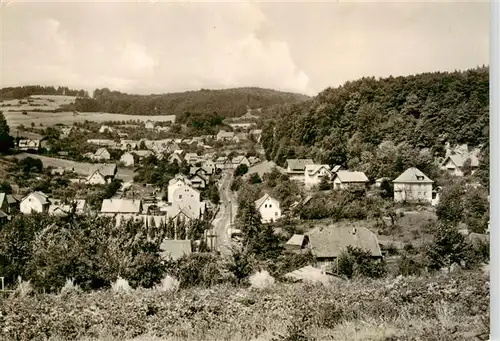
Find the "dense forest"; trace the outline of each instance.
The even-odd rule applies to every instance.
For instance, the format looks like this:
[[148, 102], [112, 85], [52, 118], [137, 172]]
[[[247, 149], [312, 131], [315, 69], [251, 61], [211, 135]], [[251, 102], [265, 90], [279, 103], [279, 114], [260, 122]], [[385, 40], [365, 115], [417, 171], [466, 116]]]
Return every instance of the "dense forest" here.
[[452, 145], [466, 144], [470, 147], [487, 146], [489, 139], [489, 67], [483, 67], [465, 71], [428, 73], [403, 77], [392, 77], [381, 79], [365, 78], [347, 83], [337, 88], [327, 88], [312, 99], [302, 103], [268, 108], [266, 113], [267, 121], [264, 125], [262, 139], [267, 158], [283, 165], [287, 158], [302, 157], [312, 157], [318, 162], [338, 164], [365, 171], [369, 177], [394, 176], [406, 167], [411, 166], [426, 168], [435, 157], [444, 156], [446, 141]]
[[137, 115], [180, 115], [186, 112], [209, 113], [215, 112], [224, 118], [240, 116], [246, 113], [247, 108], [265, 108], [279, 104], [298, 103], [309, 99], [309, 97], [301, 94], [281, 92], [273, 90], [257, 88], [233, 88], [235, 89], [190, 91], [179, 93], [172, 93], [156, 95], [133, 95], [107, 89], [95, 89], [92, 98], [85, 98], [77, 99], [74, 110], [85, 112], [104, 112]]
[[62, 95], [71, 96], [88, 97], [88, 92], [84, 90], [80, 90], [70, 89], [67, 87], [42, 86], [38, 85], [31, 85], [33, 86], [12, 87], [8, 87], [0, 89], [0, 99], [3, 100], [18, 99], [22, 99], [28, 97], [32, 95]]

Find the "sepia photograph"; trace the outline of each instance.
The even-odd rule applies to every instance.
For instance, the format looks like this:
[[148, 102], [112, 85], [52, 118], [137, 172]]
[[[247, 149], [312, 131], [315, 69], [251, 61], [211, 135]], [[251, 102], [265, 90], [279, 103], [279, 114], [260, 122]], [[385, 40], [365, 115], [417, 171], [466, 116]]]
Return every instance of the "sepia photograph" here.
[[[498, 272], [495, 249], [490, 259], [490, 229], [497, 239], [498, 216], [491, 199], [490, 150], [490, 135], [498, 143], [490, 116], [494, 116], [498, 69], [492, 41], [494, 4], [484, 1], [224, 1], [43, 1], [0, 0], [0, 341], [470, 341], [493, 340], [490, 296], [490, 269]], [[491, 276], [492, 290], [499, 282]]]

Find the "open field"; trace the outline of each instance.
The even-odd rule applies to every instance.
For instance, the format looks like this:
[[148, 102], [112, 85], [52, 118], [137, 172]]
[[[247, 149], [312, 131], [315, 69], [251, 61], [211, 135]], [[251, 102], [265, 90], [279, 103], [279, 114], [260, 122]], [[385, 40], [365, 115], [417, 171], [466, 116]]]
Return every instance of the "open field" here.
[[155, 121], [170, 121], [175, 120], [175, 116], [171, 115], [148, 116], [136, 115], [130, 115], [106, 113], [100, 113], [96, 112], [92, 113], [81, 113], [75, 114], [71, 112], [49, 113], [51, 112], [27, 112], [27, 115], [23, 115], [22, 112], [16, 111], [4, 111], [7, 122], [13, 129], [19, 125], [30, 126], [33, 122], [37, 127], [41, 123], [45, 126], [60, 124], [71, 125], [75, 122], [94, 121], [94, 122], [117, 121], [125, 121], [132, 120], [144, 122], [148, 120]]
[[43, 110], [49, 111], [50, 110], [56, 110], [62, 106], [74, 103], [76, 98], [75, 96], [68, 96], [46, 95], [34, 95], [27, 98], [20, 100], [6, 100], [0, 102], [0, 110], [4, 111], [20, 111]]
[[[80, 175], [87, 176], [92, 168], [96, 166], [96, 164], [81, 162], [49, 157], [35, 154], [23, 153], [13, 156], [19, 160], [24, 158], [29, 157], [40, 159], [43, 163], [44, 167], [51, 166], [55, 168], [74, 168], [75, 173]], [[124, 181], [133, 181], [134, 174], [133, 170], [119, 167], [116, 177]]]
[[120, 293], [110, 291], [41, 295], [26, 297], [12, 296], [0, 301], [3, 339], [8, 340], [100, 340], [104, 341], [125, 340], [145, 341], [176, 340], [244, 340], [248, 341], [289, 340], [368, 340], [372, 341], [419, 340], [449, 341], [456, 340], [476, 340], [475, 335], [487, 333], [489, 328], [489, 277], [479, 271], [429, 275], [421, 277], [389, 278], [378, 280], [339, 280], [323, 285], [278, 283], [270, 288], [260, 290], [226, 285], [204, 288], [187, 289], [176, 292], [160, 292], [149, 288]]

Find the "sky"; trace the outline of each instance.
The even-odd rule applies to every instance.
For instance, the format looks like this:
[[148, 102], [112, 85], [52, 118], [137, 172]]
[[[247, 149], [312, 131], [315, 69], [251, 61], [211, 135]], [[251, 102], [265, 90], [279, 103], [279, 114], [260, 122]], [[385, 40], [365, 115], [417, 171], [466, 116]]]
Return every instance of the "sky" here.
[[335, 87], [362, 77], [382, 77], [407, 75], [425, 72], [463, 70], [489, 64], [489, 2], [403, 2], [399, 1], [371, 2], [336, 1], [332, 2], [164, 2], [158, 1], [136, 2], [26, 2], [1, 0], [0, 35], [0, 87], [34, 84], [64, 86], [92, 91], [104, 87], [125, 92], [141, 94], [253, 86], [314, 95], [328, 87]]

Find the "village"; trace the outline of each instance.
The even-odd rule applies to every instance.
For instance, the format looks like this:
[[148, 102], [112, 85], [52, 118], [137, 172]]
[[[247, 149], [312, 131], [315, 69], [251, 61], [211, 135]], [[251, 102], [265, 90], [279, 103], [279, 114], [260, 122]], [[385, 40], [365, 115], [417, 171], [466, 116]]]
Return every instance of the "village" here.
[[[388, 187], [392, 188], [390, 201], [403, 206], [416, 207], [432, 212], [439, 203], [442, 188], [419, 169], [411, 166], [395, 178], [370, 179], [361, 171], [345, 169], [342, 165], [317, 164], [313, 159], [287, 159], [284, 168], [271, 161], [267, 161], [260, 143], [262, 130], [257, 128], [259, 110], [249, 109], [245, 115], [231, 120], [215, 134], [181, 138], [179, 133], [173, 136], [169, 133], [175, 123], [175, 116], [170, 116], [170, 121], [158, 122], [150, 120], [143, 122], [109, 122], [100, 125], [90, 122], [68, 126], [60, 124], [52, 127], [57, 136], [58, 147], [53, 150], [54, 139], [17, 139], [15, 159], [42, 160], [45, 176], [49, 182], [50, 194], [40, 190], [21, 189], [13, 183], [14, 193], [0, 193], [0, 223], [7, 223], [17, 214], [27, 215], [38, 213], [61, 216], [73, 214], [112, 217], [118, 226], [127, 220], [140, 221], [145, 225], [162, 226], [173, 223], [175, 232], [162, 242], [162, 256], [166, 259], [178, 259], [194, 252], [201, 241], [212, 251], [226, 253], [240, 240], [241, 232], [234, 224], [238, 211], [238, 192], [234, 189], [235, 178], [259, 182], [272, 172], [281, 174], [301, 188], [301, 196], [286, 198], [287, 205], [264, 190], [254, 204], [263, 224], [281, 226], [283, 221], [300, 220], [295, 209], [306, 206], [315, 194], [325, 189], [339, 192], [360, 188], [369, 195]], [[316, 272], [323, 273], [347, 246], [367, 248], [375, 258], [387, 254], [387, 244], [365, 225], [355, 223], [333, 229], [313, 228], [308, 231], [293, 234], [283, 247], [290, 252], [309, 251], [315, 256]], [[466, 145], [453, 148], [447, 147], [446, 157], [436, 161], [441, 173], [456, 178], [464, 177], [464, 171], [473, 175], [479, 165], [479, 149], [469, 150]], [[196, 240], [189, 240], [187, 231], [179, 231], [179, 227], [186, 229], [189, 223], [198, 220], [208, 221], [208, 226]], [[92, 200], [88, 198], [94, 188], [106, 188], [108, 194]], [[91, 150], [71, 159], [69, 151], [73, 143], [81, 150]], [[144, 174], [159, 169], [160, 162], [170, 175], [165, 179], [164, 174], [149, 176]], [[129, 135], [138, 136], [139, 131], [157, 138], [129, 139]], [[470, 233], [463, 228], [466, 237]], [[471, 182], [470, 186], [481, 186]]]

